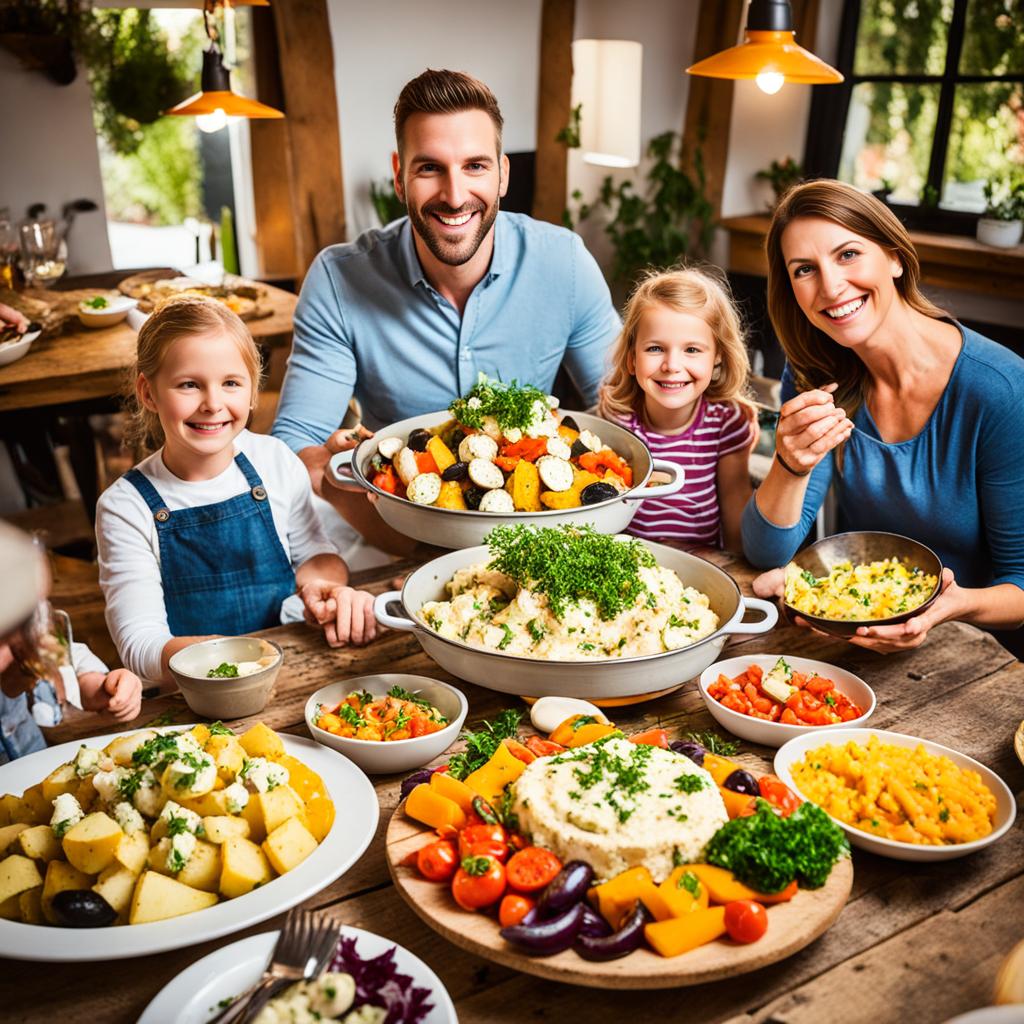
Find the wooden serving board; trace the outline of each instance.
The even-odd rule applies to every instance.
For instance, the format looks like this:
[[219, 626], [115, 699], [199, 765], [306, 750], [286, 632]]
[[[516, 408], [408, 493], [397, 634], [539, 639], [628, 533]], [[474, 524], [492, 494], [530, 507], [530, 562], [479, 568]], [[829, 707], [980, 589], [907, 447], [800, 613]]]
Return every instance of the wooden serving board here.
[[533, 957], [522, 954], [500, 938], [498, 920], [484, 914], [464, 911], [453, 900], [449, 886], [426, 881], [415, 868], [400, 864], [407, 855], [436, 838], [436, 834], [404, 815], [403, 804], [392, 815], [386, 835], [386, 860], [397, 891], [422, 920], [449, 941], [477, 955], [523, 972], [570, 984], [607, 989], [655, 989], [697, 985], [751, 972], [790, 956], [820, 937], [838, 918], [850, 893], [853, 876], [852, 860], [846, 857], [835, 866], [826, 885], [821, 890], [801, 890], [792, 901], [767, 908], [769, 924], [766, 934], [754, 944], [742, 945], [723, 938], [674, 958], [664, 958], [644, 947], [625, 957], [607, 962], [588, 962], [571, 950], [548, 957]]

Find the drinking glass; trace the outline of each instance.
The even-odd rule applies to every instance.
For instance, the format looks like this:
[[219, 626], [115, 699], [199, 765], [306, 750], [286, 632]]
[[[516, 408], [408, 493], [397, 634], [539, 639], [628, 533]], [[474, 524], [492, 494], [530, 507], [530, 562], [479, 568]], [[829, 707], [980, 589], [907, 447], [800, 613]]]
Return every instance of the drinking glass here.
[[17, 229], [8, 217], [0, 214], [0, 285], [9, 289], [14, 289], [14, 268], [17, 262], [19, 253], [19, 241]]
[[22, 268], [28, 285], [46, 287], [60, 278], [65, 271], [66, 263], [60, 254], [61, 237], [55, 221], [48, 219], [25, 222], [20, 225], [20, 238], [22, 262]]

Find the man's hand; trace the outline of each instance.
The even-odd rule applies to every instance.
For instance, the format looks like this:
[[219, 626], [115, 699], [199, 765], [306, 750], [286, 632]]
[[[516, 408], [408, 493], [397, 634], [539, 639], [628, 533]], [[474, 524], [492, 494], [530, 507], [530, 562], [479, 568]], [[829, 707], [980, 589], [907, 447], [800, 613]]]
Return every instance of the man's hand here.
[[329, 646], [340, 647], [352, 644], [357, 646], [366, 644], [373, 640], [377, 632], [377, 625], [373, 612], [374, 595], [329, 580], [317, 579], [305, 583], [298, 591], [303, 604], [307, 623], [322, 627]]
[[329, 436], [323, 445], [306, 447], [297, 453], [305, 465], [310, 476], [312, 486], [315, 493], [330, 500], [329, 493], [325, 496], [324, 491], [327, 487], [340, 491], [366, 493], [358, 484], [346, 485], [338, 482], [328, 470], [328, 463], [333, 455], [356, 447], [360, 441], [373, 436], [372, 432], [360, 425], [350, 429], [338, 430]]
[[119, 722], [131, 721], [141, 713], [142, 683], [138, 676], [126, 669], [122, 668], [111, 671], [106, 675], [101, 686], [89, 700], [82, 699], [86, 710], [106, 712]]
[[0, 325], [6, 325], [14, 328], [19, 334], [23, 334], [27, 331], [29, 324], [29, 320], [20, 312], [6, 304], [0, 302]]

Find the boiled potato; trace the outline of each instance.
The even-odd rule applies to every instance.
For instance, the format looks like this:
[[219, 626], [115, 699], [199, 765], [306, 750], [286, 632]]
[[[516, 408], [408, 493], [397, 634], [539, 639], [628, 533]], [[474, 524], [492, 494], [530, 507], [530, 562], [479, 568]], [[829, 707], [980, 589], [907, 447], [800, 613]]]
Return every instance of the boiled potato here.
[[153, 871], [145, 871], [138, 880], [131, 901], [129, 913], [129, 924], [138, 924], [170, 918], [203, 909], [219, 902], [216, 894], [194, 889], [176, 880]]
[[238, 837], [229, 839], [221, 845], [222, 867], [219, 889], [222, 895], [228, 898], [233, 898], [249, 892], [258, 885], [266, 884], [274, 877], [264, 851], [250, 840]]
[[325, 796], [315, 795], [306, 804], [304, 815], [305, 823], [318, 842], [322, 842], [326, 837], [334, 823], [335, 811], [333, 802]]
[[198, 840], [194, 851], [183, 869], [175, 876], [177, 880], [193, 888], [214, 893], [218, 892], [222, 866], [220, 847], [202, 840]]
[[54, 896], [61, 891], [87, 889], [93, 884], [94, 877], [80, 871], [72, 865], [64, 861], [54, 860], [47, 865], [41, 900], [42, 911], [45, 918], [53, 924], [58, 924], [57, 920], [53, 914], [51, 905]]
[[189, 730], [188, 735], [191, 735], [201, 749], [211, 737], [211, 732], [209, 727], [202, 723], [198, 723]]
[[86, 816], [68, 831], [63, 840], [63, 849], [68, 861], [79, 870], [87, 874], [97, 874], [106, 868], [114, 858], [121, 840], [124, 834], [117, 822], [103, 812], [95, 812]]
[[46, 862], [56, 859], [63, 859], [64, 854], [60, 842], [49, 825], [39, 825], [25, 829], [18, 837], [18, 842], [23, 853], [28, 857]]
[[213, 758], [217, 768], [218, 776], [222, 781], [229, 782], [234, 781], [236, 775], [241, 770], [246, 753], [236, 737], [222, 734], [210, 736], [204, 749]]
[[307, 803], [317, 795], [326, 796], [327, 790], [320, 776], [298, 759], [288, 754], [284, 754], [274, 759], [276, 762], [287, 769], [289, 773], [288, 785], [292, 787], [303, 801]]
[[262, 846], [271, 864], [279, 874], [283, 874], [295, 867], [317, 848], [317, 840], [302, 824], [297, 818], [292, 817], [270, 833]]
[[118, 914], [119, 918], [123, 921], [127, 921], [127, 912], [135, 889], [137, 878], [137, 874], [117, 863], [113, 863], [100, 874], [92, 889], [104, 898]]
[[43, 915], [41, 905], [42, 885], [24, 891], [18, 895], [18, 899], [21, 919], [24, 923], [41, 925], [47, 922]]
[[74, 793], [78, 790], [82, 780], [78, 776], [72, 764], [64, 764], [51, 773], [41, 784], [43, 797], [51, 802], [59, 795], [66, 793]]
[[227, 798], [223, 790], [209, 792], [197, 798], [181, 798], [176, 800], [179, 805], [198, 814], [202, 817], [209, 816], [219, 816], [228, 815]]
[[27, 824], [19, 822], [1, 827], [0, 828], [0, 857], [7, 853], [8, 849], [15, 846], [19, 834], [29, 828]]
[[233, 837], [248, 838], [250, 833], [250, 824], [242, 817], [229, 815], [217, 816], [204, 816], [203, 825], [207, 838], [211, 843], [220, 844]]
[[118, 843], [114, 856], [117, 863], [137, 876], [142, 870], [147, 860], [149, 852], [149, 837], [146, 831], [141, 830], [130, 834], [123, 834]]
[[9, 896], [6, 900], [0, 902], [0, 919], [16, 921], [21, 921], [20, 893]]
[[114, 760], [115, 764], [123, 766], [131, 766], [133, 753], [144, 744], [156, 737], [157, 733], [152, 730], [142, 730], [142, 731], [121, 735], [117, 737], [108, 744], [104, 751]]
[[249, 757], [263, 757], [273, 760], [278, 760], [285, 752], [283, 743], [278, 735], [262, 722], [258, 722], [237, 738], [239, 742]]
[[31, 825], [48, 824], [52, 813], [52, 803], [45, 798], [42, 791], [42, 783], [28, 788], [18, 802], [16, 814], [12, 814], [12, 821], [22, 822]]
[[43, 878], [33, 860], [27, 857], [17, 854], [6, 857], [0, 864], [0, 903], [4, 902], [26, 890], [43, 884]]
[[[246, 810], [252, 807], [264, 835], [268, 835], [288, 819], [302, 814], [304, 809], [303, 801], [289, 785], [281, 785], [267, 792], [254, 794], [247, 805]], [[252, 819], [246, 816], [248, 821]]]

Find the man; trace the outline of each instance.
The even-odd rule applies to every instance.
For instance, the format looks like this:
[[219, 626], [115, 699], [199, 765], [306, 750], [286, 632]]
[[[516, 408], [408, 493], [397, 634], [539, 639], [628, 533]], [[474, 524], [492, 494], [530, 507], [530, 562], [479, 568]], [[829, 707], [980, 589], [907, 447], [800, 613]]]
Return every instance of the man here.
[[273, 433], [294, 448], [307, 466], [315, 489], [371, 542], [396, 552], [408, 547], [383, 524], [364, 497], [324, 483], [324, 469], [332, 453], [351, 446], [352, 438], [337, 430], [353, 393], [360, 402], [364, 424], [375, 429], [406, 417], [442, 409], [474, 384], [479, 372], [506, 380], [517, 378], [549, 391], [562, 360], [586, 403], [593, 404], [604, 369], [604, 354], [621, 326], [599, 268], [575, 233], [519, 214], [499, 213], [500, 199], [507, 191], [509, 163], [501, 148], [502, 118], [493, 93], [482, 83], [458, 71], [426, 71], [404, 87], [395, 106], [396, 151], [392, 157], [396, 193], [407, 205], [408, 217], [321, 252], [306, 277], [296, 314], [294, 343]]

